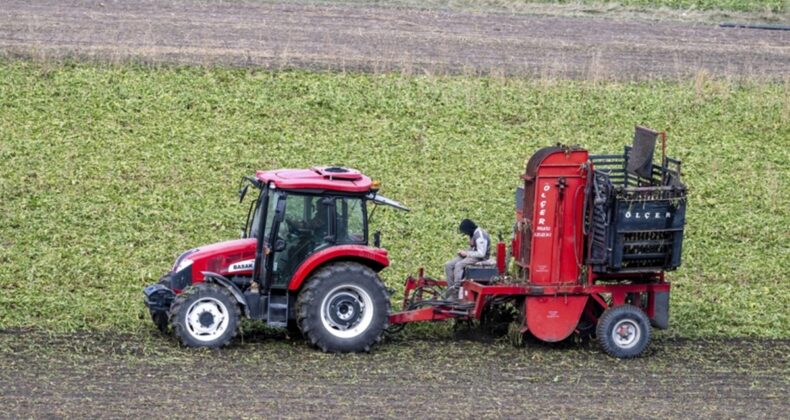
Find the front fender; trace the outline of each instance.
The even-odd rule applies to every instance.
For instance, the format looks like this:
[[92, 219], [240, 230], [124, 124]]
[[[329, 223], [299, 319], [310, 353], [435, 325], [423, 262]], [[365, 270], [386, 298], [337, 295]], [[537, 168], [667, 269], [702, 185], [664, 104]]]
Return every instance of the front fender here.
[[300, 289], [303, 283], [315, 270], [324, 265], [336, 261], [348, 261], [357, 262], [370, 267], [377, 272], [389, 266], [388, 252], [384, 249], [371, 247], [362, 245], [341, 245], [331, 247], [315, 253], [306, 259], [293, 274], [289, 284], [288, 289], [292, 291], [296, 291]]
[[246, 299], [243, 294], [233, 282], [220, 274], [208, 271], [202, 271], [201, 273], [204, 277], [204, 282], [214, 282], [228, 289], [244, 310], [245, 316], [250, 317], [250, 311]]

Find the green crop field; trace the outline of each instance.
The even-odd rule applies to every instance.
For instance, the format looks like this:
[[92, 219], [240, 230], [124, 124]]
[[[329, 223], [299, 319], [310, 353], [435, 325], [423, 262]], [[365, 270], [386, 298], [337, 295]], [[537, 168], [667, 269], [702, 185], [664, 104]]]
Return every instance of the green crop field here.
[[48, 64], [8, 61], [0, 63], [0, 328], [31, 328], [60, 332], [83, 330], [135, 332], [153, 329], [142, 304], [141, 288], [166, 272], [179, 252], [198, 245], [237, 237], [247, 211], [234, 194], [240, 177], [257, 169], [332, 164], [351, 165], [383, 181], [383, 193], [412, 207], [410, 214], [380, 208], [373, 221], [391, 255], [393, 265], [382, 273], [387, 285], [399, 290], [404, 277], [424, 264], [429, 273], [440, 275], [442, 265], [464, 241], [456, 231], [458, 219], [472, 217], [494, 234], [509, 236], [513, 222], [513, 195], [526, 161], [537, 148], [559, 142], [584, 145], [594, 152], [617, 152], [629, 141], [635, 123], [669, 130], [669, 154], [683, 160], [690, 194], [683, 267], [673, 273], [672, 334], [688, 337], [754, 336], [780, 338], [790, 336], [790, 245], [790, 84], [716, 81], [700, 77], [689, 82], [607, 83], [491, 78], [340, 74], [190, 68]]

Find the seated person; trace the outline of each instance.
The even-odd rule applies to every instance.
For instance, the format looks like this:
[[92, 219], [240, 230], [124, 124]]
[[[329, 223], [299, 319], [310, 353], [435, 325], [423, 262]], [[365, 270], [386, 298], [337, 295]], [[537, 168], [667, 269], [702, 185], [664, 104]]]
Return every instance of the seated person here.
[[490, 255], [490, 238], [487, 232], [483, 229], [477, 226], [472, 220], [464, 219], [459, 226], [459, 231], [469, 237], [469, 248], [458, 252], [456, 257], [446, 263], [445, 268], [445, 277], [448, 284], [445, 293], [445, 298], [449, 299], [453, 299], [457, 298], [459, 288], [465, 267], [488, 259]]

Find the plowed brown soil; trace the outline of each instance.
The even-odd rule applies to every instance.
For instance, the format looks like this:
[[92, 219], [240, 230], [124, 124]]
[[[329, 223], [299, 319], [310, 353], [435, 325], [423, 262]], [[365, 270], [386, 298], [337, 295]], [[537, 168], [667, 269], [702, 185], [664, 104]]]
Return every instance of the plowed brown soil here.
[[85, 58], [116, 62], [211, 64], [273, 68], [295, 68], [443, 74], [521, 74], [545, 77], [622, 80], [689, 77], [702, 71], [717, 76], [754, 76], [775, 79], [787, 76], [790, 65], [790, 32], [724, 28], [709, 24], [624, 19], [614, 14], [611, 18], [588, 18], [369, 7], [344, 5], [253, 2], [142, 1], [48, 0], [32, 2], [25, 0], [5, 0], [0, 8], [0, 55], [41, 58]]
[[93, 334], [57, 335], [18, 331], [0, 334], [0, 406], [4, 417], [170, 417], [174, 416], [223, 417], [335, 417], [462, 418], [493, 417], [532, 418], [537, 416], [659, 418], [692, 417], [735, 418], [782, 418], [790, 408], [787, 398], [790, 382], [789, 341], [743, 340], [690, 341], [658, 338], [643, 358], [623, 361], [604, 356], [594, 344], [565, 343], [551, 346], [534, 342], [520, 350], [502, 342], [461, 333], [436, 340], [432, 331], [389, 339], [370, 354], [331, 355], [309, 348], [303, 340], [289, 340], [278, 334], [249, 334], [222, 351], [197, 351], [179, 348], [174, 340], [157, 335], [131, 336]]

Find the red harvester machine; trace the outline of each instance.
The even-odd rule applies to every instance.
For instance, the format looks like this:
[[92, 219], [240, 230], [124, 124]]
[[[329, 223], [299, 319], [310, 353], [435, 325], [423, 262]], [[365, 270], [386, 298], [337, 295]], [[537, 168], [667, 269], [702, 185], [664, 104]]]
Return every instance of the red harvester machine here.
[[[637, 126], [633, 146], [626, 147], [622, 155], [590, 155], [583, 148], [559, 146], [541, 149], [529, 160], [523, 177], [524, 185], [516, 192], [516, 223], [510, 253], [515, 259], [511, 273], [506, 272], [505, 245], [500, 241], [497, 247], [497, 259], [467, 269], [458, 302], [441, 300], [439, 292], [446, 282], [425, 277], [422, 268], [417, 276], [406, 279], [402, 311], [389, 316], [390, 325], [449, 319], [482, 319], [502, 305], [514, 305], [519, 312], [508, 333], [515, 345], [521, 343], [526, 332], [547, 343], [561, 341], [575, 333], [596, 336], [604, 351], [615, 357], [629, 358], [641, 355], [650, 341], [651, 327], [668, 328], [670, 285], [663, 274], [680, 266], [687, 189], [680, 181], [680, 161], [665, 156], [666, 135]], [[652, 162], [656, 141], [660, 135], [662, 142], [660, 163]]]

